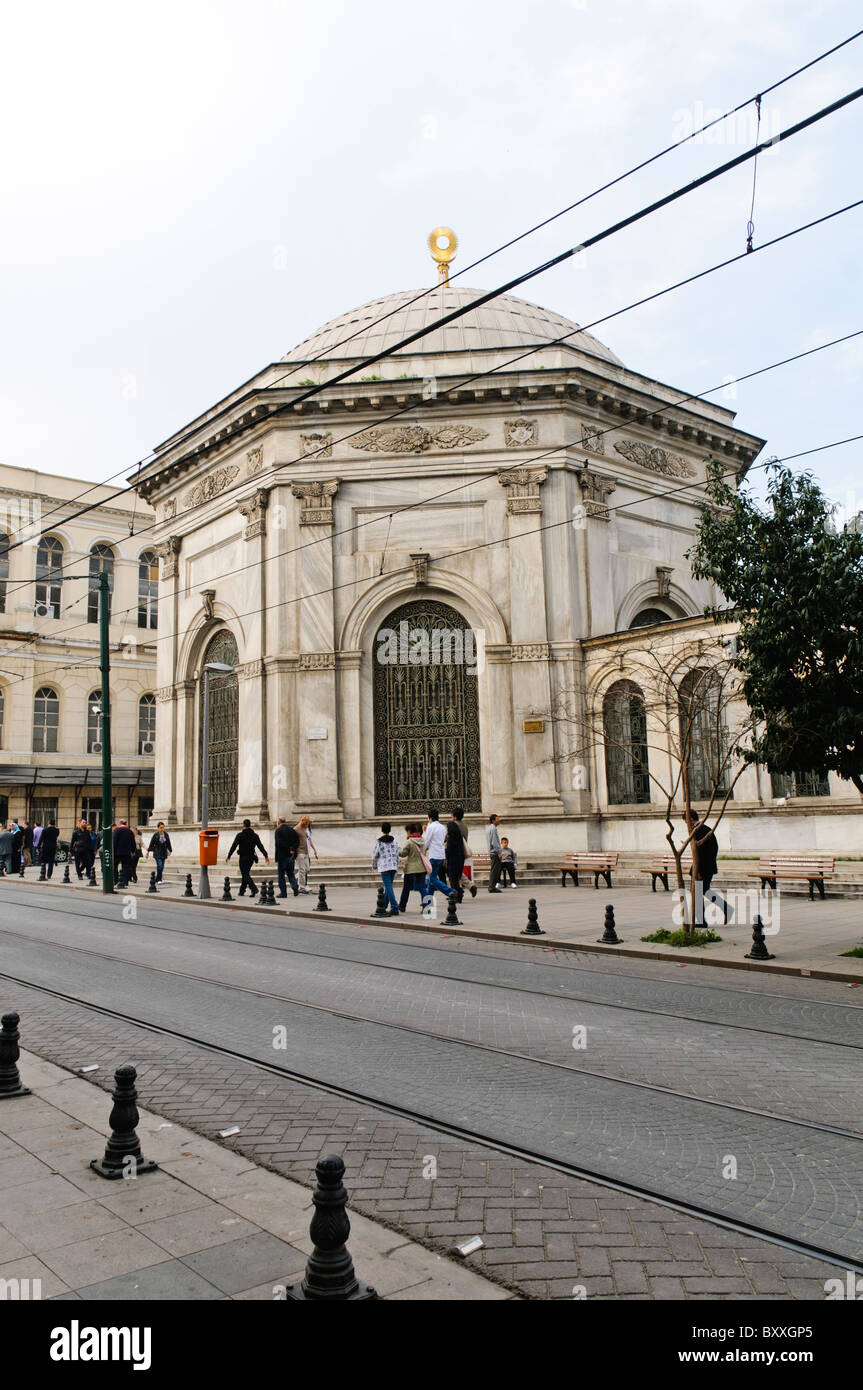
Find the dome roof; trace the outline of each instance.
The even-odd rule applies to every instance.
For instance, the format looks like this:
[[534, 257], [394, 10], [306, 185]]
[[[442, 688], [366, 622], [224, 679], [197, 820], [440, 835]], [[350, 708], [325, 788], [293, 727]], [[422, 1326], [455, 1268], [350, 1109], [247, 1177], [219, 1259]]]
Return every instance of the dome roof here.
[[[287, 362], [301, 362], [320, 357], [341, 360], [373, 356], [481, 295], [484, 291], [449, 285], [427, 290], [405, 291], [383, 296], [329, 321], [280, 359]], [[400, 352], [397, 356], [541, 346], [570, 334], [566, 345], [619, 365], [623, 365], [611, 351], [589, 333], [581, 331], [575, 323], [537, 305], [509, 295], [501, 295], [442, 328], [438, 328]]]

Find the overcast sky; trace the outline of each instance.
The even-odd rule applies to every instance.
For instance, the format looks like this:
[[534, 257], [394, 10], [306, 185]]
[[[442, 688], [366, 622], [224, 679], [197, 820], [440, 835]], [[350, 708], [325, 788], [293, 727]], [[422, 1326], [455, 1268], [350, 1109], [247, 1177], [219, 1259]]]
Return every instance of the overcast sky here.
[[[436, 282], [425, 239], [434, 225], [452, 225], [460, 239], [458, 269], [863, 27], [859, 2], [840, 0], [465, 0], [455, 7], [394, 0], [302, 4], [295, 0], [151, 0], [147, 3], [2, 3], [4, 59], [0, 89], [2, 337], [0, 460], [90, 480], [128, 472], [153, 446], [330, 318], [379, 295]], [[863, 208], [592, 330], [633, 369], [695, 392], [863, 326], [860, 256]], [[585, 324], [745, 248], [752, 179], [751, 163], [571, 263], [536, 279], [519, 293]], [[711, 398], [737, 409], [739, 426], [768, 439], [766, 453], [786, 455], [862, 431], [863, 338]], [[863, 100], [761, 158], [757, 175], [755, 245], [862, 196]], [[717, 141], [693, 143], [458, 281], [490, 289], [746, 148], [755, 132], [752, 106]], [[761, 133], [770, 135], [862, 83], [863, 40], [859, 40], [764, 101]], [[818, 455], [808, 464], [837, 502], [863, 508], [863, 444]]]

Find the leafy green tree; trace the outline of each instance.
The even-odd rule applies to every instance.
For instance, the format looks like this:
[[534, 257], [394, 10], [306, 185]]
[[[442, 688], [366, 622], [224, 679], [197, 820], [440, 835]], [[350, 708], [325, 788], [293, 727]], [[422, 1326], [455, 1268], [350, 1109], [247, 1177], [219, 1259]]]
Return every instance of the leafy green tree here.
[[738, 623], [735, 664], [741, 675], [741, 690], [760, 727], [744, 757], [780, 774], [819, 768], [833, 771], [863, 792], [863, 534], [853, 525], [836, 528], [831, 506], [811, 474], [795, 475], [777, 462], [768, 464], [766, 509], [757, 505], [750, 494], [727, 483], [720, 463], [710, 460], [707, 503], [702, 510], [696, 544], [689, 553], [695, 578], [714, 580], [728, 604], [706, 610], [716, 621]]

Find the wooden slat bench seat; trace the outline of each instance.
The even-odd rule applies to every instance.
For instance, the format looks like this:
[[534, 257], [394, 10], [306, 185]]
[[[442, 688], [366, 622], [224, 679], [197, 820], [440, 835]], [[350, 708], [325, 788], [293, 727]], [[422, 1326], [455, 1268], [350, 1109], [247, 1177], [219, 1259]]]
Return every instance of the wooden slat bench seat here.
[[[639, 872], [652, 875], [652, 891], [655, 892], [657, 879], [661, 880], [665, 891], [669, 891], [669, 874], [676, 874], [676, 870], [674, 856], [670, 855], [657, 857], [648, 867], [642, 868]], [[684, 857], [681, 867], [685, 876], [691, 875], [692, 859]]]
[[834, 874], [834, 857], [811, 854], [798, 855], [769, 855], [760, 857], [758, 871], [750, 871], [748, 876], [760, 878], [762, 891], [768, 883], [772, 890], [776, 891], [777, 879], [807, 880], [809, 887], [809, 898], [814, 901], [814, 887], [818, 887], [820, 898], [825, 899], [824, 879]]
[[604, 878], [608, 887], [612, 888], [611, 873], [617, 866], [619, 858], [618, 852], [575, 852], [565, 856], [566, 862], [555, 867], [561, 874], [561, 886], [565, 886], [567, 874], [571, 876], [575, 887], [579, 886], [579, 870], [594, 874], [594, 886], [598, 889], [600, 875]]

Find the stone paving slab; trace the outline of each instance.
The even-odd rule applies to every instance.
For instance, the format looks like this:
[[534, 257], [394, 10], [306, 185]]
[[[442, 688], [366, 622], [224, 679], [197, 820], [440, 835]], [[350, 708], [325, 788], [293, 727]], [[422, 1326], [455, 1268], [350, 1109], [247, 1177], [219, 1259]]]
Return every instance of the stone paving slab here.
[[[253, 1066], [47, 996], [36, 990], [16, 986], [14, 1004], [21, 1012], [29, 1046], [71, 1070], [97, 1060], [96, 1086], [109, 1087], [113, 1066], [131, 1059], [138, 1068], [138, 1091], [149, 1108], [209, 1137], [247, 1118], [249, 1097], [267, 1124], [257, 1135], [241, 1132], [222, 1150], [240, 1162], [252, 1160], [274, 1171], [254, 1170], [243, 1189], [221, 1199], [220, 1206], [266, 1229], [274, 1198], [268, 1183], [282, 1184], [280, 1173], [310, 1185], [316, 1158], [336, 1146], [345, 1160], [352, 1199], [353, 1247], [360, 1278], [383, 1280], [379, 1262], [389, 1260], [404, 1269], [402, 1287], [390, 1296], [473, 1298], [462, 1282], [476, 1270], [529, 1298], [757, 1299], [763, 1297], [823, 1299], [825, 1279], [844, 1276], [841, 1268], [765, 1240], [756, 1240], [654, 1202], [585, 1180], [573, 1180], [545, 1166], [513, 1160], [489, 1147], [464, 1142], [393, 1115], [262, 1071]], [[457, 1236], [482, 1235], [485, 1247], [460, 1265], [444, 1261], [447, 1293], [430, 1293], [403, 1244], [406, 1236], [439, 1255], [451, 1253]], [[302, 1252], [308, 1234], [294, 1236], [290, 1216], [269, 1233]], [[157, 1134], [154, 1121], [140, 1128], [145, 1151]], [[260, 1296], [267, 1279], [242, 1291], [244, 1297]], [[180, 1180], [163, 1172], [153, 1177], [172, 1188]], [[360, 1211], [375, 1219], [374, 1244]], [[115, 1212], [123, 1195], [101, 1200]], [[77, 1201], [93, 1199], [67, 1184]], [[30, 1084], [29, 1053], [22, 1066]]]
[[[105, 1130], [86, 1123], [97, 1115], [106, 1127], [111, 1104], [102, 1090], [49, 1062], [23, 1051], [18, 1065], [33, 1095], [7, 1101], [0, 1110], [0, 1134], [6, 1142], [0, 1172], [0, 1279], [41, 1280], [41, 1298], [100, 1299], [273, 1299], [278, 1288], [301, 1277], [311, 1245], [307, 1232], [312, 1209], [309, 1189], [258, 1167], [250, 1158], [215, 1144], [145, 1108], [140, 1110], [139, 1134], [146, 1157], [165, 1155], [159, 1170], [126, 1182], [108, 1183], [89, 1170], [87, 1160], [104, 1152]], [[464, 1300], [499, 1299], [512, 1296], [473, 1270], [454, 1268], [434, 1254], [352, 1213], [351, 1252], [366, 1283], [380, 1278], [382, 1298], [422, 1289], [425, 1299], [451, 1299], [455, 1286]], [[230, 1190], [231, 1207], [205, 1194]], [[70, 1154], [67, 1133], [76, 1134], [77, 1146]], [[15, 1197], [29, 1192], [34, 1200], [21, 1204]], [[38, 1159], [27, 1147], [38, 1145]], [[55, 1134], [53, 1155], [48, 1133]], [[110, 1084], [110, 1068], [101, 1079]]]
[[[662, 926], [675, 931], [673, 894], [642, 887], [616, 886], [610, 891], [602, 881], [597, 891], [586, 877], [580, 888], [541, 885], [531, 888], [505, 889], [492, 896], [481, 885], [475, 900], [468, 897], [458, 910], [462, 928], [445, 929], [446, 902], [440, 893], [436, 898], [436, 919], [424, 918], [415, 894], [405, 915], [385, 922], [392, 932], [406, 928], [443, 934], [473, 935], [495, 941], [523, 941], [536, 947], [547, 946], [661, 960], [690, 961], [696, 957], [701, 964], [764, 974], [799, 974], [863, 985], [863, 958], [847, 957], [842, 954], [863, 942], [860, 900], [833, 898], [811, 902], [796, 895], [778, 895], [778, 915], [774, 905], [761, 912], [769, 931], [766, 948], [776, 959], [765, 963], [745, 960], [752, 944], [751, 913], [748, 907], [729, 927], [716, 926], [722, 941], [695, 950], [645, 942], [640, 938]], [[168, 885], [156, 896], [195, 909], [241, 910], [263, 917], [281, 915], [319, 921], [326, 915], [313, 912], [314, 895], [279, 902], [267, 909], [245, 899], [223, 904], [217, 896], [205, 903], [183, 897], [179, 886]], [[326, 891], [332, 918], [364, 925], [373, 920], [374, 896], [368, 889], [334, 886]], [[599, 945], [607, 904], [613, 905], [620, 947]], [[523, 938], [529, 897], [536, 897], [543, 938]], [[97, 892], [74, 883], [64, 887], [48, 886], [48, 892], [97, 897]], [[149, 897], [141, 881], [125, 890], [126, 897]], [[25, 882], [30, 890], [46, 892], [46, 885]], [[22, 881], [11, 879], [14, 892]], [[5, 881], [0, 881], [0, 892], [7, 891]], [[723, 893], [721, 878], [714, 885]]]

